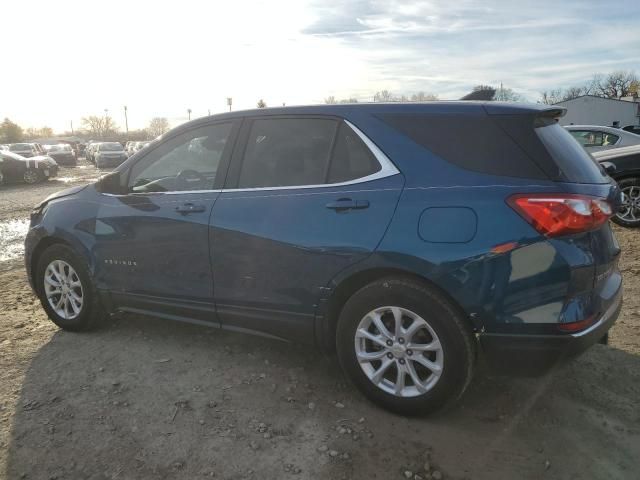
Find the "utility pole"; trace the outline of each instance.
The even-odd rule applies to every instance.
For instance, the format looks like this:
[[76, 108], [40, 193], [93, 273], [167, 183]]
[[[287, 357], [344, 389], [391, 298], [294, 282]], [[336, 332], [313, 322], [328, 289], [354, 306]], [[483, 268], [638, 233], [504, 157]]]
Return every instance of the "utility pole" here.
[[189, 108], [187, 109], [188, 115], [188, 120], [191, 120], [191, 114], [192, 110]]
[[124, 109], [125, 123], [126, 135], [127, 141], [128, 139], [128, 120], [127, 111], [127, 107], [125, 104]]
[[107, 127], [108, 127], [107, 123], [108, 115], [108, 110], [106, 107], [104, 110], [105, 115], [104, 118], [104, 123], [102, 135], [105, 139], [108, 132]]
[[73, 122], [71, 119], [70, 123], [72, 136], [74, 135]]

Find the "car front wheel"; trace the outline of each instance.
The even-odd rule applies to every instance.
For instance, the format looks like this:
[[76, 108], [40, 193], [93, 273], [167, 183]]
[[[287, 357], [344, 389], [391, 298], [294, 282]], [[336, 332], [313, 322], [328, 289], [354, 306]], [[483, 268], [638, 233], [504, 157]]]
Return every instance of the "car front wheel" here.
[[640, 227], [640, 177], [624, 178], [618, 182], [622, 195], [622, 200], [621, 205], [617, 213], [612, 217], [612, 221], [624, 227], [636, 228]]
[[461, 396], [471, 379], [476, 358], [475, 345], [470, 328], [457, 308], [437, 290], [412, 279], [394, 277], [377, 281], [362, 288], [347, 301], [338, 320], [336, 341], [339, 360], [344, 370], [357, 387], [370, 399], [384, 408], [402, 414], [412, 415], [429, 413], [454, 402]]
[[62, 329], [73, 331], [80, 331], [89, 330], [97, 326], [106, 315], [101, 307], [97, 293], [93, 287], [88, 270], [84, 261], [70, 248], [64, 245], [57, 244], [49, 247], [41, 255], [38, 261], [36, 274], [37, 290], [42, 305], [51, 320]]
[[29, 184], [33, 184], [37, 183], [42, 180], [42, 176], [40, 172], [36, 169], [32, 168], [28, 168], [24, 173], [23, 175], [23, 179], [25, 183]]

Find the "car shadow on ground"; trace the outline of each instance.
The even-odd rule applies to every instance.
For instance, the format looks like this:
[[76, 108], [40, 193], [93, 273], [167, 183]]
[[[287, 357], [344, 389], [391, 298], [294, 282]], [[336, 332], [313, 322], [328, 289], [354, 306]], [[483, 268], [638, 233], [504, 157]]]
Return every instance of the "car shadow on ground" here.
[[489, 377], [481, 371], [457, 407], [427, 418], [406, 418], [385, 412], [369, 403], [344, 378], [334, 356], [310, 348], [234, 333], [127, 315], [91, 334], [55, 333], [33, 358], [23, 381], [9, 440], [7, 478], [199, 478], [204, 475], [219, 478], [405, 478], [405, 471], [426, 479], [424, 463], [452, 478], [631, 478], [640, 464], [640, 358], [599, 344], [575, 361], [543, 377], [522, 379]]

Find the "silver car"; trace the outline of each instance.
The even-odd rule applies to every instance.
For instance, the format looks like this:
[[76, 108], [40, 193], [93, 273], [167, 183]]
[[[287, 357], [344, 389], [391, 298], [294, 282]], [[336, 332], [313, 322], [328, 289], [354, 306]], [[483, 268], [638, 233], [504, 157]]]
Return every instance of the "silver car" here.
[[614, 127], [587, 125], [570, 125], [565, 127], [571, 134], [586, 150], [591, 152], [635, 145], [640, 145], [640, 136], [630, 132]]

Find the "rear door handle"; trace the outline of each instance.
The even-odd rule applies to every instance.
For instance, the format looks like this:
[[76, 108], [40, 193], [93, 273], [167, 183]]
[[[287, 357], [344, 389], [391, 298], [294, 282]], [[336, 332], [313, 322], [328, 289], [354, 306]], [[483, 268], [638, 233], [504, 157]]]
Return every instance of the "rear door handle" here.
[[177, 212], [185, 215], [191, 213], [197, 213], [204, 212], [206, 209], [204, 205], [199, 204], [195, 204], [187, 202], [183, 204], [176, 207], [175, 210]]
[[365, 209], [369, 207], [369, 200], [355, 200], [348, 198], [343, 198], [336, 201], [327, 203], [326, 208], [334, 210], [338, 212], [357, 209]]

